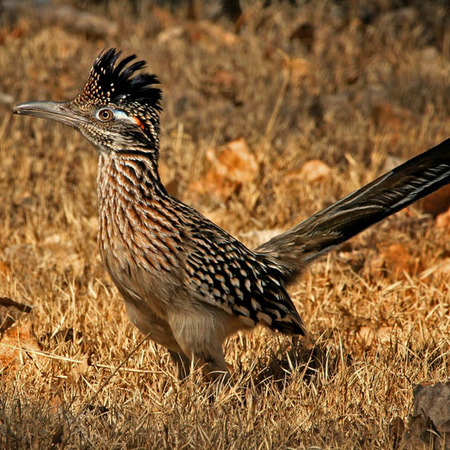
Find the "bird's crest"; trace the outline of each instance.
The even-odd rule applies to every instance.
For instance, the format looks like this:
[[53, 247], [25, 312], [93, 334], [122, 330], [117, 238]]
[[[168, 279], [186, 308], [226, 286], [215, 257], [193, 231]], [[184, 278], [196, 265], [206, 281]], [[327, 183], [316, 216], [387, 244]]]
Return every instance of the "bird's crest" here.
[[161, 110], [160, 102], [162, 97], [160, 89], [154, 86], [159, 83], [157, 76], [143, 73], [137, 74], [135, 73], [146, 66], [145, 61], [137, 61], [129, 65], [129, 63], [136, 59], [136, 55], [131, 55], [124, 58], [117, 63], [121, 53], [114, 48], [102, 51], [96, 60], [92, 68], [87, 82], [81, 93], [74, 101], [80, 105], [85, 104], [106, 105], [112, 102], [118, 105], [125, 105], [137, 102], [143, 107], [147, 106], [159, 111]]

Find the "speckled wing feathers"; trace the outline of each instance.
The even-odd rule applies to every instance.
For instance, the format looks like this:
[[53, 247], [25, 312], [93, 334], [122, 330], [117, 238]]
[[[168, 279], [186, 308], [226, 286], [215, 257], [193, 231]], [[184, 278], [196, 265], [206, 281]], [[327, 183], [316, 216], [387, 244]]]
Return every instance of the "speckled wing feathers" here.
[[264, 261], [257, 255], [224, 231], [203, 217], [200, 226], [195, 225], [190, 228], [188, 241], [190, 245], [190, 251], [185, 262], [185, 285], [196, 299], [211, 305], [218, 307], [231, 314], [238, 316], [244, 325], [253, 326], [260, 323], [277, 330], [291, 334], [305, 334], [302, 322], [282, 282], [283, 276], [280, 270], [268, 261]]

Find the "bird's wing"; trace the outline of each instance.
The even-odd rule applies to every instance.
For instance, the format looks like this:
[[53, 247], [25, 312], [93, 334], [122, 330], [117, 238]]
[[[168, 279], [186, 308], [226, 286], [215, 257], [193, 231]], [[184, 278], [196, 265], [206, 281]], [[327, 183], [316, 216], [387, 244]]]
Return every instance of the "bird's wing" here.
[[228, 313], [239, 317], [244, 324], [251, 326], [261, 323], [269, 327], [291, 334], [304, 334], [303, 324], [285, 288], [281, 272], [274, 264], [264, 260], [220, 228], [202, 216], [201, 222], [187, 229], [187, 235], [190, 248], [185, 261], [184, 272], [184, 285], [191, 295], [197, 300], [222, 309]]

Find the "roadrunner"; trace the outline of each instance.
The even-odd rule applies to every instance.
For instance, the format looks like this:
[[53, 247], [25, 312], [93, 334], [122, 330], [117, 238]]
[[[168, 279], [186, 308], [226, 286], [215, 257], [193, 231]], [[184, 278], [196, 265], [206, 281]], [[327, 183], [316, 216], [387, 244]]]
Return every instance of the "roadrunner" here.
[[101, 256], [113, 281], [124, 298], [129, 318], [139, 329], [168, 350], [181, 378], [189, 374], [191, 363], [200, 363], [211, 378], [230, 377], [221, 347], [226, 337], [242, 329], [250, 329], [259, 324], [292, 335], [305, 335], [304, 325], [289, 296], [287, 288], [303, 271], [308, 264], [356, 234], [450, 182], [450, 139], [423, 153], [252, 251], [195, 210], [169, 195], [163, 185], [158, 172], [159, 140], [159, 114], [161, 110], [161, 93], [156, 76], [142, 73], [145, 61], [135, 61], [135, 54], [119, 60], [121, 53], [112, 48], [101, 53], [93, 65], [87, 83], [80, 94], [71, 102], [33, 102], [17, 105], [12, 112], [58, 121], [76, 128], [96, 147], [99, 155], [98, 174], [99, 242]]

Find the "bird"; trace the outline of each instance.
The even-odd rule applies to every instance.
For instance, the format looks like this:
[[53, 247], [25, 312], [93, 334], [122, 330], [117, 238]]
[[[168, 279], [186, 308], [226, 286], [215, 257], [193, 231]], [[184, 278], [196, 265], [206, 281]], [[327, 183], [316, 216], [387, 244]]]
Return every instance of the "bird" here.
[[231, 378], [222, 348], [226, 338], [240, 330], [251, 330], [258, 324], [291, 336], [307, 336], [306, 328], [289, 295], [288, 288], [304, 271], [308, 265], [360, 232], [450, 182], [450, 138], [411, 159], [358, 190], [252, 250], [196, 210], [170, 195], [162, 183], [158, 169], [162, 93], [158, 76], [145, 72], [146, 62], [133, 55], [122, 57], [122, 52], [114, 48], [102, 50], [93, 65], [86, 84], [74, 100], [63, 102], [29, 102], [16, 105], [12, 113], [54, 120], [75, 128], [93, 144], [98, 154], [97, 188], [99, 221], [98, 239], [100, 255], [112, 280], [123, 298], [130, 321], [143, 333], [169, 351], [179, 379], [187, 378], [193, 367], [201, 366], [208, 379], [225, 381]]

